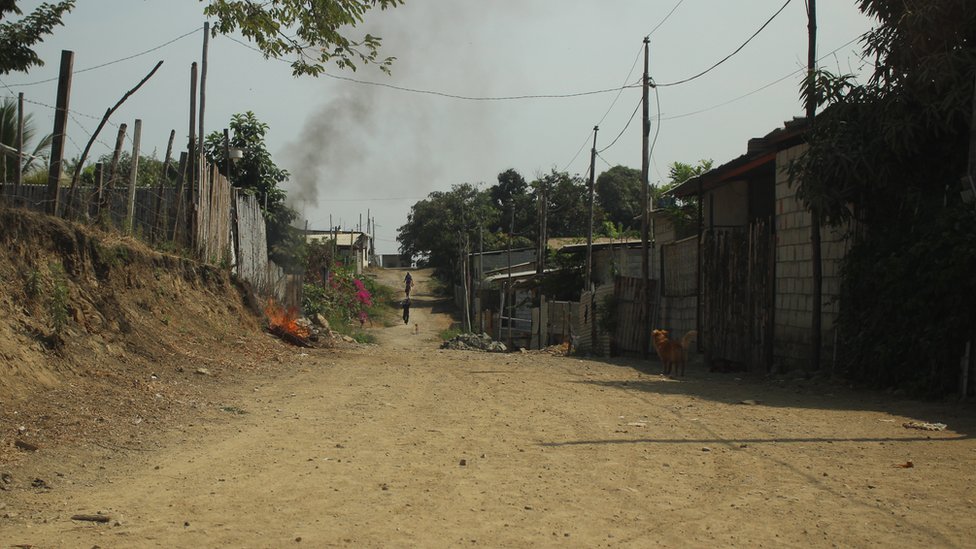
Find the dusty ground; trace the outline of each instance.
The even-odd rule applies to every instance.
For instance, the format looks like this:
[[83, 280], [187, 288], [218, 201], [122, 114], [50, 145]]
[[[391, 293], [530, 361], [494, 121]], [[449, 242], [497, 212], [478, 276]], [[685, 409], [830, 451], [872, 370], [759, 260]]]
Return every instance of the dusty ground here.
[[[196, 413], [154, 423], [125, 445], [65, 444], [6, 464], [13, 489], [0, 493], [0, 546], [69, 547], [444, 547], [448, 546], [799, 547], [971, 547], [976, 539], [976, 446], [972, 408], [911, 402], [886, 395], [856, 393], [839, 386], [794, 381], [765, 382], [707, 373], [692, 366], [686, 379], [673, 380], [657, 375], [657, 362], [593, 360], [536, 353], [495, 355], [437, 350], [436, 333], [450, 322], [421, 283], [409, 324], [375, 329], [380, 344], [340, 350], [288, 351], [281, 364], [228, 383], [209, 383], [206, 403]], [[927, 432], [901, 427], [910, 420], [948, 423], [947, 431]], [[104, 525], [70, 520], [76, 513], [101, 513], [111, 518]], [[398, 284], [402, 271], [383, 273]], [[30, 487], [36, 477], [48, 487]]]

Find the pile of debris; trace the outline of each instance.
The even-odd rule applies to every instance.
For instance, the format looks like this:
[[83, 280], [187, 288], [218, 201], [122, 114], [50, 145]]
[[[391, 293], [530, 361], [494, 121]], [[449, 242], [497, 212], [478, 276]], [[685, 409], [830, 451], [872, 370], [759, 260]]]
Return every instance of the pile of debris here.
[[441, 346], [442, 349], [462, 350], [492, 352], [505, 352], [508, 350], [505, 344], [497, 341], [493, 341], [491, 337], [485, 333], [480, 334], [462, 333], [449, 340], [444, 342]]

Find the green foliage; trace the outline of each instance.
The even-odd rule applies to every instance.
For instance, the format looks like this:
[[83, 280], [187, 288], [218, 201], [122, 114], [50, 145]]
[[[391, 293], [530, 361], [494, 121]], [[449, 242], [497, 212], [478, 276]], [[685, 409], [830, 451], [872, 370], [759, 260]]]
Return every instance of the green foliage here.
[[616, 226], [620, 226], [625, 230], [639, 230], [641, 225], [641, 207], [640, 170], [618, 165], [600, 174], [595, 181], [595, 190], [597, 202], [606, 213], [607, 220]]
[[840, 341], [849, 373], [856, 379], [877, 387], [904, 387], [917, 394], [937, 396], [954, 391], [958, 380], [958, 365], [965, 341], [972, 337], [972, 326], [976, 324], [976, 234], [976, 216], [970, 207], [956, 205], [945, 210], [933, 219], [917, 220], [909, 225], [894, 225], [885, 227], [886, 236], [869, 239], [851, 249], [844, 267], [841, 299], [843, 303], [839, 320]]
[[235, 0], [210, 0], [203, 13], [218, 20], [213, 27], [213, 35], [239, 32], [253, 43], [269, 58], [296, 58], [292, 63], [293, 74], [317, 76], [323, 72], [327, 63], [334, 61], [339, 68], [356, 69], [356, 63], [376, 64], [387, 73], [394, 58], [379, 59], [380, 38], [369, 34], [358, 40], [352, 40], [339, 31], [362, 23], [367, 12], [376, 6], [381, 9], [392, 8], [402, 4], [403, 0], [276, 0], [272, 2], [243, 2]]
[[[39, 170], [46, 176], [46, 172], [42, 172], [46, 166], [46, 153], [50, 146], [52, 138], [50, 133], [34, 142], [38, 135], [34, 118], [32, 114], [27, 113], [24, 117], [24, 126], [23, 137], [25, 152], [30, 155], [23, 160], [22, 173], [29, 174]], [[18, 111], [16, 99], [4, 98], [0, 103], [0, 143], [16, 150], [17, 145]], [[15, 158], [4, 157], [0, 164], [0, 177], [3, 181], [10, 182], [14, 181]]]
[[231, 165], [230, 174], [226, 173], [227, 164], [224, 160], [224, 137], [222, 132], [213, 132], [205, 138], [205, 150], [207, 158], [216, 164], [221, 172], [230, 179], [232, 185], [258, 197], [262, 205], [262, 210], [267, 226], [267, 242], [270, 258], [280, 266], [290, 271], [301, 270], [304, 251], [304, 239], [300, 231], [290, 225], [297, 217], [297, 212], [286, 205], [286, 192], [279, 186], [288, 180], [289, 173], [276, 165], [265, 145], [265, 137], [270, 127], [259, 120], [252, 111], [233, 115], [230, 124], [229, 146], [241, 149], [243, 157]]
[[544, 275], [539, 282], [540, 292], [550, 300], [571, 301], [578, 301], [585, 282], [585, 253], [573, 254], [561, 253], [553, 251], [548, 254], [546, 265], [554, 270]]
[[491, 206], [497, 215], [490, 220], [488, 230], [497, 234], [508, 234], [513, 223], [512, 213], [514, 207], [514, 225], [516, 233], [524, 232], [526, 228], [537, 226], [538, 216], [534, 198], [529, 192], [529, 185], [521, 174], [513, 169], [509, 169], [497, 175], [497, 183], [488, 189]]
[[[139, 161], [136, 187], [158, 187], [162, 173], [163, 160], [157, 159], [154, 152], [153, 156], [139, 154]], [[110, 184], [116, 188], [127, 187], [131, 171], [132, 161], [131, 152], [121, 152], [114, 180]], [[96, 177], [95, 164], [91, 163], [83, 168], [79, 178], [81, 186], [94, 186]], [[97, 159], [95, 163], [102, 163], [104, 167], [105, 184], [109, 185], [110, 169], [113, 153], [106, 153]], [[169, 176], [164, 182], [164, 186], [175, 186], [177, 169], [171, 160]], [[78, 157], [65, 162], [64, 173], [73, 174], [77, 165]]]
[[456, 327], [452, 327], [447, 329], [441, 330], [438, 334], [439, 338], [444, 341], [448, 341], [461, 334], [466, 333], [460, 328]]
[[959, 203], [959, 179], [966, 171], [974, 89], [973, 68], [976, 64], [976, 4], [968, 0], [937, 0], [919, 3], [860, 0], [860, 10], [878, 19], [878, 25], [863, 38], [866, 58], [875, 59], [875, 71], [867, 85], [856, 84], [850, 76], [822, 72], [801, 93], [814, 96], [824, 108], [808, 134], [809, 151], [790, 167], [789, 175], [804, 203], [836, 226], [853, 220], [861, 229], [844, 263], [839, 326], [844, 366], [854, 379], [879, 387], [899, 386], [932, 396], [956, 390], [959, 356], [976, 318], [972, 274], [976, 264], [972, 206]]
[[[453, 186], [450, 192], [435, 191], [429, 194], [428, 198], [413, 205], [405, 224], [397, 229], [401, 253], [414, 257], [426, 257], [426, 264], [435, 269], [435, 275], [450, 280], [460, 275], [459, 260], [463, 250], [471, 251], [479, 236], [479, 227], [488, 228], [497, 220], [498, 212], [492, 205], [489, 193], [478, 190], [475, 186], [467, 183]], [[486, 233], [484, 237], [485, 249], [489, 250], [501, 243], [502, 235]]]
[[372, 278], [355, 276], [352, 270], [338, 265], [332, 265], [325, 281], [315, 278], [310, 271], [308, 280], [316, 280], [303, 286], [303, 309], [306, 315], [321, 314], [329, 320], [333, 328], [340, 331], [351, 324], [362, 324], [388, 315], [391, 308], [389, 304], [393, 301], [393, 290], [380, 285]]
[[[588, 231], [587, 227], [589, 219], [588, 196], [587, 182], [578, 176], [572, 176], [565, 172], [559, 172], [554, 169], [549, 173], [543, 176], [531, 184], [537, 191], [541, 188], [545, 188], [548, 205], [547, 233], [549, 237], [560, 237], [585, 236]], [[594, 212], [594, 223], [598, 226], [602, 223], [603, 211], [595, 207]]]
[[49, 266], [51, 277], [51, 287], [49, 297], [47, 304], [47, 311], [50, 316], [53, 329], [55, 333], [61, 333], [68, 322], [68, 301], [69, 295], [67, 282], [63, 268], [60, 264], [52, 263]]
[[29, 273], [25, 285], [25, 293], [28, 298], [32, 300], [36, 299], [40, 294], [42, 282], [39, 269], [34, 268]]
[[62, 17], [76, 6], [74, 0], [64, 0], [51, 4], [43, 3], [18, 21], [3, 21], [11, 13], [18, 15], [24, 14], [17, 6], [17, 0], [0, 0], [0, 76], [15, 71], [26, 71], [34, 66], [44, 66], [43, 62], [32, 49], [35, 45], [43, 41], [44, 37], [52, 33], [54, 28], [62, 24]]
[[[698, 225], [698, 203], [694, 200], [688, 201], [680, 200], [672, 201], [668, 200], [660, 209], [664, 211], [667, 217], [674, 225], [676, 236], [679, 239], [696, 234]], [[688, 180], [711, 170], [714, 162], [710, 159], [702, 159], [695, 165], [678, 162], [673, 162], [669, 167], [669, 181], [660, 187], [652, 188], [652, 193], [656, 201], [664, 196], [675, 187]]]

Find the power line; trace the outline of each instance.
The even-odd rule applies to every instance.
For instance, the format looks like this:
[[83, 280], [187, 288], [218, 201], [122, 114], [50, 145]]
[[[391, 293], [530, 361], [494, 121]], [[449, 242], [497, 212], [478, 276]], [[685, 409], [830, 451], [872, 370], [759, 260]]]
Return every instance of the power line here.
[[721, 65], [744, 48], [748, 44], [770, 24], [793, 0], [787, 0], [768, 20], [741, 45], [732, 52], [710, 67], [695, 75], [678, 81], [662, 84], [656, 84], [660, 87], [667, 87], [674, 86], [686, 83], [696, 79], [706, 74]]
[[638, 103], [625, 126], [609, 145], [599, 150], [598, 153], [602, 153], [612, 147], [619, 139], [628, 128], [634, 118], [642, 103], [642, 100], [637, 102]]
[[591, 134], [592, 133], [588, 132], [581, 145], [573, 157], [564, 167], [561, 171], [566, 172], [570, 165], [572, 165], [576, 160], [585, 147], [588, 142], [589, 144]]
[[327, 202], [361, 202], [384, 201], [420, 200], [423, 200], [429, 197], [371, 197], [369, 198], [330, 198], [324, 201]]
[[[386, 88], [404, 92], [436, 96], [454, 99], [472, 101], [503, 101], [537, 99], [562, 99], [609, 93], [629, 88], [638, 87], [635, 84], [603, 89], [578, 92], [554, 94], [530, 94], [503, 96], [468, 96], [418, 88], [413, 88], [378, 82], [362, 80], [328, 73], [322, 74], [329, 78], [364, 85]], [[246, 43], [231, 36], [225, 35], [229, 39], [241, 45], [268, 57], [262, 52]], [[288, 63], [285, 59], [274, 57], [269, 58]]]
[[666, 22], [677, 9], [679, 7], [683, 4], [684, 0], [679, 0], [676, 4], [664, 18], [645, 36], [648, 38]]
[[[759, 88], [742, 95], [715, 105], [691, 112], [665, 117], [661, 120], [672, 120], [692, 116], [713, 110], [740, 100], [760, 92], [802, 72], [806, 72], [807, 68], [803, 67], [796, 70]], [[861, 35], [852, 39], [821, 57], [818, 61], [822, 60], [830, 56], [835, 54], [842, 49], [859, 40]]]
[[[173, 43], [198, 32], [204, 28], [202, 26], [191, 31], [152, 48], [132, 55], [90, 67], [74, 71], [73, 74], [78, 74], [94, 70], [129, 60], [158, 50]], [[24, 87], [37, 85], [57, 81], [58, 77], [38, 81], [19, 84], [13, 84], [14, 87]]]

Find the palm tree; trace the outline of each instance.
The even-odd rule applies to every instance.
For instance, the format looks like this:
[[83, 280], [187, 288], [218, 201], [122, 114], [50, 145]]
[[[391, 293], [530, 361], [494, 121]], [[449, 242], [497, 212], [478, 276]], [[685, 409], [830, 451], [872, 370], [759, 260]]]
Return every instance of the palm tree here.
[[[4, 145], [0, 147], [0, 182], [12, 182], [14, 178], [14, 172], [16, 168], [17, 132], [18, 113], [17, 102], [11, 98], [4, 98], [0, 104], [0, 144]], [[23, 173], [29, 173], [32, 168], [37, 169], [42, 167], [47, 156], [45, 151], [51, 146], [52, 134], [49, 134], [38, 140], [31, 151], [31, 144], [37, 134], [32, 115], [27, 113], [24, 118], [24, 129], [23, 140], [25, 148], [24, 160], [21, 168]]]

